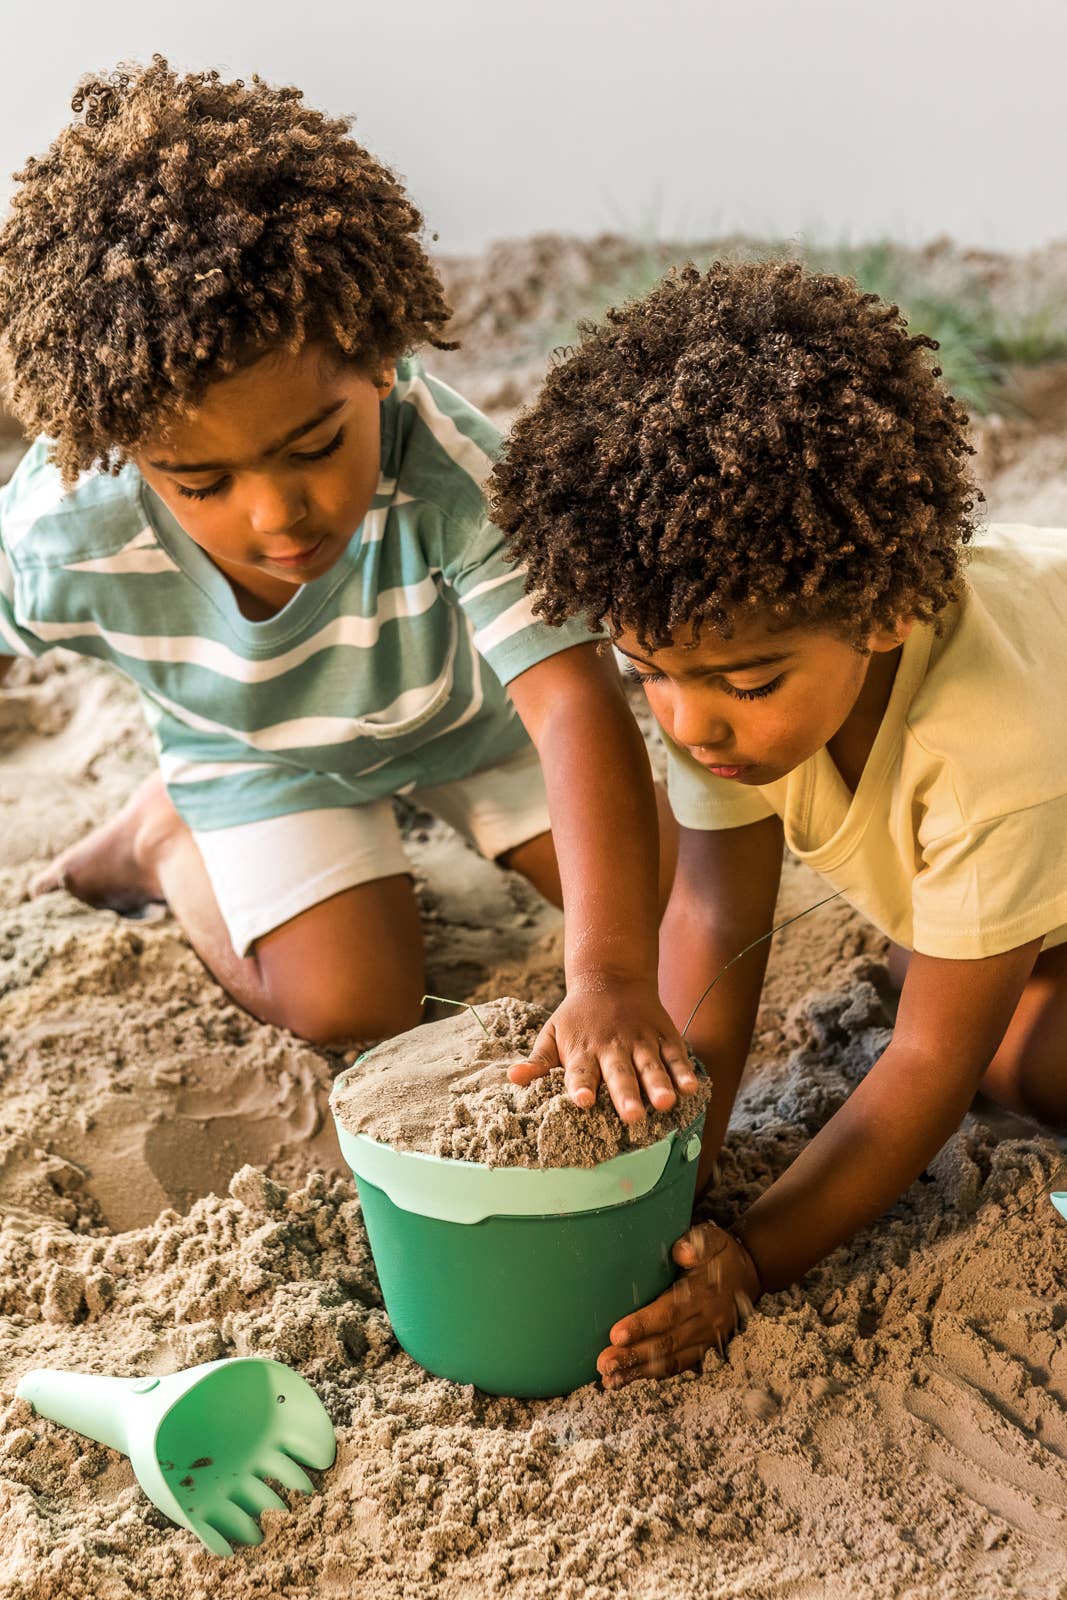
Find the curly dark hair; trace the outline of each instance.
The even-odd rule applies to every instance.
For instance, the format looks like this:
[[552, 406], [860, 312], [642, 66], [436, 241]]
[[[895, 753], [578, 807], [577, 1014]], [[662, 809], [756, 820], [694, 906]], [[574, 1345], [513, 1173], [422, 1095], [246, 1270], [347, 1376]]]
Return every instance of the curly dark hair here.
[[89, 467], [118, 468], [168, 414], [188, 414], [213, 381], [271, 347], [295, 350], [311, 339], [375, 372], [420, 341], [451, 349], [439, 336], [451, 312], [421, 241], [422, 218], [395, 177], [349, 136], [348, 123], [307, 107], [296, 88], [222, 80], [214, 70], [179, 77], [158, 54], [147, 67], [129, 66], [101, 80], [83, 79], [71, 103], [76, 116], [43, 157], [28, 160], [0, 239], [0, 379], [13, 411], [27, 432], [50, 435], [55, 460], [68, 480]]
[[976, 529], [971, 514], [981, 496], [969, 475], [966, 413], [941, 385], [926, 353], [938, 347], [929, 337], [909, 334], [901, 312], [846, 279], [777, 260], [673, 271], [644, 298], [608, 312], [601, 325], [582, 324], [580, 344], [559, 354], [535, 403], [517, 420], [489, 486], [491, 508], [514, 558], [528, 564], [528, 587], [544, 620], [557, 625], [572, 616], [636, 633], [646, 650], [664, 647], [678, 628], [708, 626], [727, 637], [741, 615], [759, 612], [775, 625], [827, 625], [858, 642], [874, 628], [908, 616], [930, 622], [956, 596], [961, 550]]

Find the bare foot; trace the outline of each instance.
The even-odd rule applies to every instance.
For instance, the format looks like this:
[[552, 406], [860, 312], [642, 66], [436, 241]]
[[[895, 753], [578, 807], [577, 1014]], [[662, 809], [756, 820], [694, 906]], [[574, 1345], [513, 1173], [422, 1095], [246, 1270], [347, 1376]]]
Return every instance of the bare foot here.
[[30, 896], [36, 897], [62, 888], [86, 903], [126, 913], [140, 909], [149, 902], [165, 900], [153, 862], [161, 840], [183, 826], [168, 796], [158, 773], [146, 780], [117, 814], [60, 855], [30, 882]]

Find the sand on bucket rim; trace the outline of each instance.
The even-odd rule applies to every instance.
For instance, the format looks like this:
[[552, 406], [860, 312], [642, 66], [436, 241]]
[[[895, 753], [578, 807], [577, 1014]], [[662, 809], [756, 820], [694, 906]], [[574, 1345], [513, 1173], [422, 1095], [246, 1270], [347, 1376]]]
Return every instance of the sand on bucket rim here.
[[331, 1103], [342, 1125], [351, 1133], [363, 1133], [391, 1147], [492, 1166], [589, 1168], [630, 1149], [642, 1148], [691, 1123], [705, 1107], [711, 1090], [705, 1079], [695, 1093], [680, 1097], [670, 1112], [649, 1111], [637, 1124], [622, 1123], [602, 1082], [594, 1106], [578, 1108], [565, 1091], [563, 1069], [556, 1069], [525, 1087], [509, 1080], [508, 1066], [526, 1058], [548, 1013], [544, 1008], [511, 997], [479, 1004], [476, 1017], [469, 1009], [443, 1021], [425, 1024], [382, 1044], [355, 1065], [335, 1087]]

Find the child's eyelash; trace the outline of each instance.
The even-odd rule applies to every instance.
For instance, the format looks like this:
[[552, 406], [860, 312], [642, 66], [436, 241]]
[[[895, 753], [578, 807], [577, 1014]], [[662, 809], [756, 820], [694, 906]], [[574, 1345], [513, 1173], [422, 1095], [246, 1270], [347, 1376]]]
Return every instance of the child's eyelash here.
[[768, 683], [752, 689], [743, 689], [725, 685], [727, 691], [732, 697], [742, 700], [753, 700], [762, 698], [772, 693], [779, 687], [783, 680], [784, 674], [781, 674]]
[[[294, 459], [305, 462], [312, 462], [326, 459], [340, 449], [345, 439], [345, 430], [342, 426], [326, 446], [316, 452], [294, 453]], [[229, 479], [224, 477], [213, 484], [203, 488], [192, 488], [181, 485], [176, 485], [179, 495], [196, 500], [204, 500], [220, 493]]]
[[341, 427], [327, 445], [318, 451], [295, 454], [295, 459], [306, 461], [315, 461], [325, 459], [333, 454], [340, 448], [344, 441], [346, 432], [345, 428]]
[[220, 493], [227, 480], [225, 478], [218, 480], [215, 484], [202, 488], [192, 488], [179, 484], [175, 486], [179, 495], [196, 500], [204, 500]]
[[[738, 688], [725, 683], [724, 688], [731, 697], [740, 700], [754, 700], [762, 698], [774, 692], [782, 683], [785, 674], [781, 674], [767, 684], [751, 689]], [[644, 685], [663, 682], [665, 675], [661, 673], [641, 673], [633, 663], [627, 662], [623, 668], [624, 673], [633, 680]]]
[[662, 682], [665, 674], [657, 673], [641, 673], [632, 662], [626, 662], [623, 666], [624, 674], [637, 682], [643, 684]]

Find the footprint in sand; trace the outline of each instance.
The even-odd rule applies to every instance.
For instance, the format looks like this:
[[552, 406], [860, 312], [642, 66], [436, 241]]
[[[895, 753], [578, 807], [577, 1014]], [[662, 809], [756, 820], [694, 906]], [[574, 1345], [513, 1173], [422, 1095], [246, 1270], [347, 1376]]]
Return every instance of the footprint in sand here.
[[932, 1353], [904, 1397], [908, 1412], [926, 1429], [924, 1463], [957, 1490], [1030, 1538], [1062, 1550], [1067, 1539], [1067, 1356], [1064, 1308], [1042, 1307], [1044, 1327], [1030, 1328], [1017, 1318], [997, 1325], [995, 1331], [976, 1326], [960, 1315], [937, 1314], [931, 1332]]

